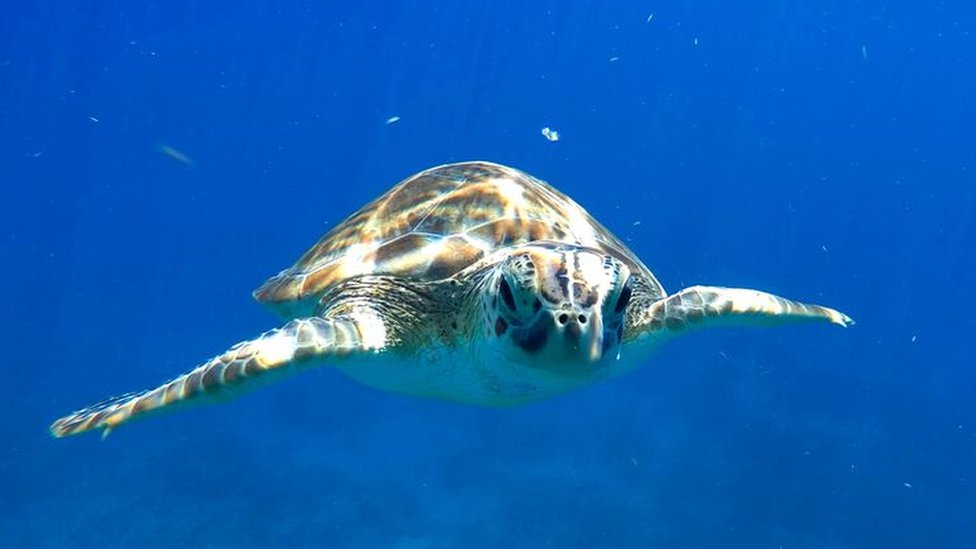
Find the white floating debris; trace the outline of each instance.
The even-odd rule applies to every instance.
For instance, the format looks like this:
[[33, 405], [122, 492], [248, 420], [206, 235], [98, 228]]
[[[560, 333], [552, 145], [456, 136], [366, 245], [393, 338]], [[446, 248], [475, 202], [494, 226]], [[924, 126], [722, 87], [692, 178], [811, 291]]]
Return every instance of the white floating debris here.
[[826, 246], [822, 244], [821, 247], [821, 248], [823, 252], [827, 252], [828, 251]]
[[867, 49], [865, 45], [861, 45], [861, 54], [863, 59], [867, 61], [868, 55]]
[[917, 341], [917, 336], [913, 335], [911, 338], [911, 342], [914, 343]]
[[173, 147], [166, 144], [160, 144], [158, 147], [159, 152], [168, 157], [186, 166], [193, 166], [194, 162], [193, 159], [183, 152]]
[[635, 221], [631, 224], [634, 226], [639, 226], [641, 225], [641, 221], [637, 220], [639, 221]]
[[698, 46], [699, 44], [699, 38], [697, 37], [696, 36], [693, 40], [693, 44], [694, 46]]
[[619, 60], [619, 56], [614, 56], [609, 58], [609, 62], [615, 62]]
[[99, 123], [100, 121], [99, 119], [94, 116], [88, 116], [88, 118], [91, 122], [95, 123]]
[[646, 19], [646, 22], [651, 22], [654, 17], [654, 13], [652, 13], [648, 15]]
[[540, 131], [544, 137], [551, 142], [555, 142], [560, 139], [560, 135], [558, 131], [549, 127], [545, 127]]
[[903, 486], [906, 488], [910, 489], [913, 487], [911, 483], [907, 482], [903, 482]]
[[386, 119], [385, 123], [386, 125], [390, 125], [395, 123], [401, 120], [401, 116], [393, 116], [387, 119]]

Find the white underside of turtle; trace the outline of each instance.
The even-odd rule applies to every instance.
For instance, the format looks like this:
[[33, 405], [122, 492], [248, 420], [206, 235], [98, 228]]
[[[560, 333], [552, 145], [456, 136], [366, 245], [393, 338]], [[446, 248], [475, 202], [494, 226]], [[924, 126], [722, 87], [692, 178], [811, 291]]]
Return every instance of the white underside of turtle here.
[[255, 297], [287, 319], [284, 325], [240, 344], [158, 387], [112, 398], [69, 414], [51, 424], [51, 434], [60, 437], [101, 428], [104, 435], [127, 421], [194, 403], [221, 401], [276, 379], [313, 367], [334, 368], [369, 386], [393, 392], [483, 406], [513, 406], [546, 398], [617, 376], [646, 363], [660, 344], [693, 328], [723, 325], [775, 324], [798, 321], [819, 321], [848, 326], [852, 319], [831, 308], [797, 302], [755, 290], [696, 286], [668, 295], [651, 271], [618, 239], [575, 202], [545, 182], [516, 169], [487, 162], [467, 162], [434, 167], [404, 180], [329, 231], [294, 265], [271, 278], [255, 292]]

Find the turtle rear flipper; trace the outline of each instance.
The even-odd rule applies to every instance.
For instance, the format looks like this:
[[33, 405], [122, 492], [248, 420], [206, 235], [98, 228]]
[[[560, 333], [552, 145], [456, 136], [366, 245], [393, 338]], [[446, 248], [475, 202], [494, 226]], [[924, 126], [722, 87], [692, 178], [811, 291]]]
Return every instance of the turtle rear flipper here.
[[852, 325], [854, 321], [846, 315], [831, 308], [798, 302], [760, 291], [747, 289], [701, 286], [693, 286], [652, 303], [638, 323], [642, 332], [678, 331], [693, 327], [721, 325], [770, 325], [802, 321], [825, 321], [845, 327]]
[[111, 398], [58, 419], [49, 428], [53, 436], [62, 437], [102, 428], [103, 437], [123, 423], [157, 412], [172, 410], [190, 404], [218, 401], [245, 392], [266, 382], [308, 367], [325, 364], [356, 354], [381, 352], [385, 346], [383, 330], [376, 325], [383, 322], [369, 313], [356, 318], [308, 318], [294, 320], [253, 340], [242, 342], [193, 370], [155, 388]]

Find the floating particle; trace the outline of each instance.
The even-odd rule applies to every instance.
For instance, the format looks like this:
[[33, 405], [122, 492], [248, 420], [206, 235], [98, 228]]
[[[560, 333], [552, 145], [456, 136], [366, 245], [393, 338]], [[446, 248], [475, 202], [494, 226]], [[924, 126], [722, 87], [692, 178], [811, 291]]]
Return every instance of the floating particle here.
[[390, 125], [395, 123], [401, 120], [401, 116], [393, 116], [387, 119], [386, 118], [385, 124]]
[[544, 137], [551, 142], [555, 142], [560, 139], [560, 135], [558, 131], [549, 127], [545, 127], [540, 131]]
[[826, 246], [825, 245], [821, 245], [821, 248], [823, 252], [827, 252], [828, 251]]
[[913, 486], [911, 483], [907, 482], [903, 482], [903, 486], [906, 488], [910, 489], [914, 487]]
[[94, 116], [88, 116], [88, 118], [91, 122], [95, 123], [99, 123], [100, 121], [99, 119]]
[[694, 46], [698, 46], [699, 44], [699, 39], [700, 38], [697, 37], [693, 38], [693, 44]]
[[639, 221], [635, 221], [631, 224], [634, 226], [639, 226], [641, 225], [641, 221], [637, 220]]
[[646, 19], [646, 22], [651, 22], [654, 17], [654, 13], [652, 13], [648, 15]]
[[615, 62], [619, 60], [619, 56], [614, 56], [609, 58], [609, 62]]
[[914, 343], [917, 341], [917, 336], [913, 335], [911, 338], [911, 342]]
[[186, 166], [191, 166], [195, 163], [190, 157], [181, 151], [162, 143], [158, 148], [159, 151], [166, 156]]
[[868, 56], [868, 54], [867, 49], [865, 45], [862, 45], [861, 48], [861, 54], [863, 59], [866, 60]]

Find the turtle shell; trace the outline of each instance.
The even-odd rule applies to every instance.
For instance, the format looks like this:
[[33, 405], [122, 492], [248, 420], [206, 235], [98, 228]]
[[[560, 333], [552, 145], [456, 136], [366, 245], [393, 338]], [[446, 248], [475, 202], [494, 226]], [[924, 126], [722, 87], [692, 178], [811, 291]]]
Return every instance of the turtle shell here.
[[433, 281], [450, 277], [500, 249], [540, 240], [567, 242], [602, 250], [624, 262], [635, 272], [643, 274], [656, 293], [665, 293], [653, 276], [628, 248], [571, 199], [548, 184], [517, 169], [486, 162], [465, 162], [434, 167], [407, 178], [330, 230], [291, 267], [272, 277], [254, 292], [255, 299], [286, 315], [306, 315], [315, 309], [319, 297], [327, 288], [350, 278], [365, 275], [391, 275], [419, 281]]

